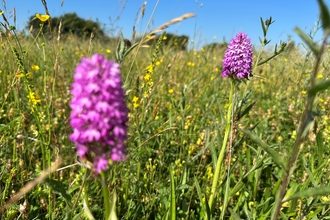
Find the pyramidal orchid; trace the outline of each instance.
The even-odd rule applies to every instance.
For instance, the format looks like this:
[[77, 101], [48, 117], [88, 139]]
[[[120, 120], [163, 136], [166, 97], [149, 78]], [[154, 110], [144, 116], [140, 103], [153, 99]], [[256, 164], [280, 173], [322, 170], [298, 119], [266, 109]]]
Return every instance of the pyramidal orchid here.
[[252, 76], [252, 69], [253, 51], [251, 42], [247, 35], [241, 32], [237, 34], [235, 38], [232, 39], [225, 53], [223, 61], [223, 68], [222, 77], [230, 77], [235, 79], [240, 78], [247, 78]]
[[101, 55], [95, 54], [90, 58], [82, 58], [80, 63], [76, 68], [71, 93], [73, 97], [70, 103], [71, 111], [70, 122], [73, 132], [70, 136], [70, 140], [75, 144], [77, 154], [81, 160], [85, 160], [89, 161], [93, 164], [92, 168], [97, 174], [108, 168], [109, 161], [120, 161], [125, 160], [126, 151], [124, 143], [127, 138], [127, 133], [128, 109], [125, 102], [125, 93], [122, 84], [120, 73], [119, 64], [112, 61], [108, 61]]

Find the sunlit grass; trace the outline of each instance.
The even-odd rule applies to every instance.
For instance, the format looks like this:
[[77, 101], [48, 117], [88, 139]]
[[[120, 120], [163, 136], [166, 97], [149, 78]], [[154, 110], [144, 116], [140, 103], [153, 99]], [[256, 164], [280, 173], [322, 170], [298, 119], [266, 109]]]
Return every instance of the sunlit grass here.
[[[207, 206], [215, 170], [215, 163], [222, 144], [226, 123], [230, 85], [229, 79], [221, 77], [222, 61], [226, 47], [204, 48], [197, 50], [178, 50], [176, 41], [165, 44], [168, 39], [164, 33], [155, 44], [138, 47], [123, 60], [121, 68], [129, 111], [129, 138], [127, 142], [128, 155], [125, 162], [113, 164], [107, 174], [108, 191], [117, 193], [116, 211], [119, 219], [170, 219], [171, 195], [171, 182], [175, 183], [175, 206], [177, 219], [202, 219], [208, 214]], [[118, 40], [106, 43], [96, 39], [82, 39], [72, 35], [58, 37], [55, 32], [53, 36], [3, 35], [1, 43], [0, 66], [0, 145], [0, 202], [1, 206], [30, 181], [37, 177], [59, 157], [63, 158], [62, 168], [48, 175], [49, 179], [35, 187], [2, 213], [3, 219], [32, 219], [37, 217], [43, 219], [63, 219], [69, 213], [80, 219], [87, 219], [87, 206], [96, 219], [102, 219], [104, 212], [101, 185], [95, 176], [79, 162], [73, 145], [67, 137], [72, 132], [69, 123], [69, 106], [71, 85], [75, 68], [82, 58], [97, 53], [109, 59], [115, 59]], [[248, 99], [242, 100], [245, 83], [238, 84], [240, 92], [234, 97], [237, 103], [248, 101], [255, 103], [248, 114], [238, 122], [238, 129], [229, 161], [225, 161], [218, 180], [213, 217], [218, 219], [223, 212], [226, 219], [260, 219], [269, 217], [284, 172], [262, 148], [243, 134], [239, 129], [249, 128], [283, 158], [289, 158], [297, 133], [297, 129], [308, 95], [310, 78], [315, 60], [309, 53], [305, 54], [295, 46], [257, 68], [247, 87]], [[330, 100], [329, 92], [325, 91], [318, 94], [314, 107], [315, 126], [307, 132], [305, 145], [299, 150], [300, 156], [288, 187], [288, 196], [311, 187], [329, 185], [329, 165], [330, 120], [329, 116]], [[281, 208], [281, 216], [290, 217], [305, 216], [309, 219], [329, 216], [329, 197], [312, 196], [286, 201]], [[329, 51], [326, 51], [316, 78], [317, 84], [329, 79]], [[226, 210], [222, 210], [225, 191], [225, 181], [230, 178], [230, 200]], [[42, 21], [47, 21], [48, 16], [38, 15]], [[270, 52], [262, 55], [261, 60], [269, 56]], [[148, 34], [142, 41], [152, 37]], [[232, 169], [227, 172], [228, 163]]]

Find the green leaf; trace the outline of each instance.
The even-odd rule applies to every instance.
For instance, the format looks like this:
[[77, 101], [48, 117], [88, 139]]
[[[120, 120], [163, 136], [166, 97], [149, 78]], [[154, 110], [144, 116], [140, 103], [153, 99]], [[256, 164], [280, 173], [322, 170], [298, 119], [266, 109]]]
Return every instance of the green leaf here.
[[233, 210], [234, 209], [229, 208], [228, 209], [231, 215], [231, 219], [232, 218], [235, 220], [241, 220], [240, 216]]
[[316, 95], [316, 94], [329, 88], [330, 86], [330, 80], [327, 80], [327, 81], [320, 83], [316, 85], [308, 91], [308, 94], [311, 96]]
[[245, 129], [240, 129], [243, 133], [249, 137], [269, 154], [275, 163], [287, 172], [288, 170], [288, 169], [285, 163], [284, 164], [284, 160], [283, 156], [282, 156], [277, 153], [270, 147], [266, 144], [256, 135], [250, 131]]
[[321, 187], [315, 187], [311, 188], [301, 191], [300, 191], [285, 199], [284, 198], [282, 202], [285, 202], [294, 199], [299, 199], [311, 197], [320, 196], [330, 194], [330, 186], [325, 186]]
[[205, 203], [204, 204], [202, 203], [203, 199], [203, 194], [198, 181], [196, 177], [194, 177], [194, 180], [197, 192], [201, 205], [202, 206], [205, 211], [206, 209], [207, 219], [212, 219], [210, 218], [211, 214], [209, 213], [211, 213], [208, 201], [207, 200], [206, 196], [204, 196], [205, 200]]
[[286, 192], [286, 196], [285, 194], [284, 199], [288, 198], [294, 194], [297, 190], [298, 189], [298, 185], [294, 183], [292, 183], [293, 187], [292, 185]]
[[177, 219], [176, 218], [176, 209], [175, 192], [175, 182], [174, 180], [173, 169], [171, 165], [170, 170], [171, 187], [171, 200], [170, 211], [171, 213], [170, 218], [173, 220]]
[[299, 28], [297, 27], [295, 27], [294, 30], [304, 42], [311, 50], [314, 54], [315, 56], [319, 56], [318, 55], [320, 51], [320, 48], [316, 43], [312, 41], [312, 39]]
[[323, 161], [322, 160], [325, 155], [324, 154], [324, 147], [325, 147], [323, 143], [323, 129], [322, 129], [317, 133], [316, 138], [316, 147], [318, 159], [319, 161]]
[[53, 190], [57, 192], [64, 198], [67, 203], [71, 203], [71, 200], [72, 198], [70, 194], [68, 194], [64, 186], [61, 182], [58, 181], [53, 179], [47, 178], [45, 181], [46, 184]]
[[116, 61], [120, 63], [124, 59], [125, 45], [124, 36], [123, 38], [122, 32], [117, 46], [116, 53]]
[[238, 119], [238, 120], [244, 117], [244, 115], [248, 114], [249, 112], [255, 104], [257, 102], [254, 102], [252, 103], [245, 108], [240, 115]]
[[110, 214], [108, 218], [108, 220], [116, 220], [118, 219], [116, 213], [116, 205], [117, 195], [115, 190], [114, 189], [112, 200], [110, 206]]
[[322, 22], [324, 31], [327, 33], [325, 34], [330, 34], [330, 16], [328, 8], [324, 2], [323, 0], [318, 0], [319, 5], [320, 9], [320, 18]]
[[127, 55], [137, 46], [138, 46], [139, 43], [136, 43], [131, 46], [132, 47], [127, 48], [123, 55], [122, 59], [126, 58]]
[[180, 185], [177, 189], [179, 190], [189, 189], [193, 188], [189, 185], [187, 184], [184, 184]]
[[262, 18], [260, 17], [261, 24], [262, 26], [264, 38], [266, 36], [267, 32], [265, 25], [265, 24]]

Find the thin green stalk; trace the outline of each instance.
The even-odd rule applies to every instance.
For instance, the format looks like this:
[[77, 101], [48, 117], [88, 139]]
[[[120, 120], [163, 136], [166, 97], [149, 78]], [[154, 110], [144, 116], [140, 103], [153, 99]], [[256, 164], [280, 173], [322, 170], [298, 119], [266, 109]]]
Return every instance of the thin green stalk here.
[[217, 187], [220, 174], [221, 167], [224, 157], [226, 148], [228, 141], [229, 136], [231, 129], [231, 123], [232, 109], [233, 97], [234, 93], [235, 85], [233, 81], [231, 81], [231, 87], [229, 99], [229, 105], [227, 115], [227, 121], [224, 139], [223, 142], [222, 147], [219, 154], [217, 161], [216, 168], [214, 174], [209, 201], [209, 205], [212, 214], [212, 212], [214, 208], [214, 200], [216, 189]]
[[171, 165], [170, 168], [170, 176], [171, 182], [170, 180], [171, 184], [171, 195], [170, 199], [171, 197], [170, 210], [170, 218], [171, 220], [175, 220], [176, 218], [176, 209], [175, 192], [175, 184], [173, 171], [173, 167]]
[[101, 175], [101, 181], [103, 197], [104, 201], [105, 215], [105, 219], [108, 219], [110, 215], [110, 202], [109, 197], [110, 199], [109, 195], [109, 191], [107, 187], [105, 176], [104, 172], [102, 170]]
[[[230, 132], [232, 135], [230, 136], [229, 145], [229, 151], [227, 152], [228, 156], [227, 177], [226, 185], [225, 189], [224, 198], [222, 209], [223, 211], [220, 216], [220, 219], [224, 219], [225, 210], [226, 210], [229, 201], [230, 187], [230, 171], [231, 151], [233, 139], [233, 135], [234, 117], [232, 113], [230, 116], [230, 122], [229, 124]], [[233, 101], [231, 103], [231, 111], [234, 112], [234, 99], [232, 98]], [[235, 83], [232, 79], [232, 87], [236, 88], [235, 87]], [[227, 125], [228, 125], [229, 119], [228, 117], [227, 121]], [[235, 95], [233, 94], [231, 97], [232, 97]], [[229, 115], [226, 116], [229, 117]], [[231, 125], [233, 126], [230, 126]]]
[[76, 199], [73, 204], [71, 209], [72, 211], [75, 210], [77, 204], [82, 193], [85, 186], [85, 184], [87, 177], [87, 168], [83, 167], [84, 171], [84, 175], [82, 181], [81, 187], [76, 198]]
[[[306, 134], [306, 130], [308, 127], [310, 122], [308, 118], [312, 111], [314, 102], [316, 95], [309, 94], [303, 113], [301, 117], [299, 125], [296, 139], [289, 159], [288, 166], [289, 171], [285, 172], [281, 186], [275, 202], [275, 205], [273, 211], [272, 219], [277, 220], [280, 213], [280, 210], [282, 205], [282, 201], [284, 197], [292, 175], [294, 172], [296, 163], [298, 159], [300, 151], [300, 147], [305, 139]], [[314, 88], [315, 84], [316, 74], [317, 76], [318, 69], [321, 63], [321, 59], [326, 45], [329, 34], [325, 34], [320, 50], [316, 57], [315, 65], [314, 66], [313, 71], [310, 77], [310, 89]]]

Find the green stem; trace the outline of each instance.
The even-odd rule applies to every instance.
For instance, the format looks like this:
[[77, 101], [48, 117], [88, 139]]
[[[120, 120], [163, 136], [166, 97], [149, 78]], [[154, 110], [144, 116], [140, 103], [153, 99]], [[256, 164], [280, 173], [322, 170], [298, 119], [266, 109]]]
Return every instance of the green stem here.
[[85, 183], [87, 179], [87, 168], [83, 167], [82, 167], [84, 170], [84, 175], [82, 181], [81, 187], [76, 198], [76, 199], [73, 204], [71, 209], [73, 213], [73, 211], [74, 211], [79, 200], [85, 186]]
[[[284, 174], [281, 186], [278, 193], [275, 201], [275, 205], [273, 209], [272, 218], [273, 220], [277, 220], [280, 214], [280, 210], [282, 205], [282, 201], [284, 197], [292, 175], [294, 172], [296, 163], [297, 163], [300, 151], [300, 147], [304, 140], [305, 140], [306, 134], [305, 132], [309, 122], [308, 116], [312, 113], [313, 106], [316, 95], [310, 95], [309, 93], [307, 101], [300, 120], [296, 139], [294, 144], [293, 149], [288, 162], [288, 166], [289, 171]], [[316, 56], [316, 58], [314, 66], [313, 71], [310, 77], [310, 89], [314, 88], [316, 76], [319, 68], [321, 64], [321, 59], [326, 46], [329, 35], [327, 33], [324, 37], [320, 51]]]
[[231, 82], [231, 87], [229, 99], [229, 105], [227, 115], [227, 121], [224, 139], [223, 142], [222, 147], [219, 154], [217, 161], [216, 168], [214, 174], [212, 185], [211, 192], [209, 200], [209, 205], [212, 214], [212, 212], [214, 208], [214, 200], [215, 194], [219, 179], [221, 167], [224, 158], [226, 147], [228, 142], [229, 134], [231, 130], [231, 124], [232, 108], [233, 98], [235, 86], [235, 84], [233, 80]]
[[102, 170], [101, 175], [101, 181], [103, 196], [104, 200], [105, 214], [105, 219], [108, 219], [110, 215], [110, 208], [111, 208], [110, 206], [109, 191], [106, 184], [106, 181], [104, 172]]

